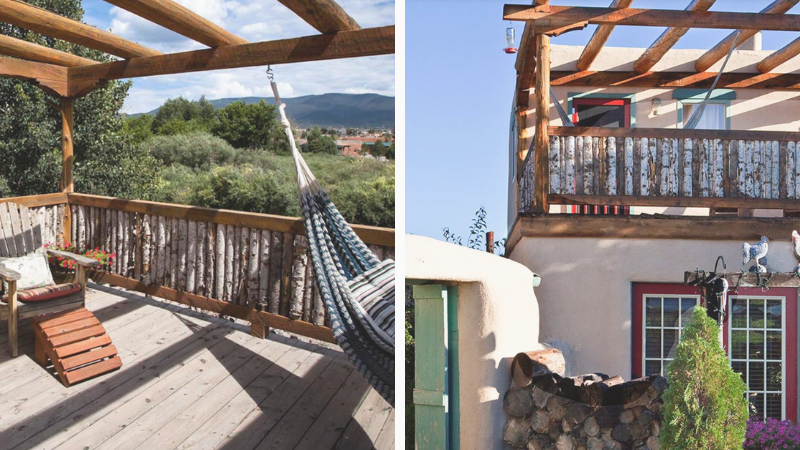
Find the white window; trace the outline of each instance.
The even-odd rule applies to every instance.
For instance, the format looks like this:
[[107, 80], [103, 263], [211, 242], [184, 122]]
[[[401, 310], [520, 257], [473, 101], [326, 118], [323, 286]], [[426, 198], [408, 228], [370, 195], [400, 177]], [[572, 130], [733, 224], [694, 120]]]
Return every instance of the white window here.
[[729, 352], [731, 364], [735, 372], [740, 373], [748, 388], [747, 397], [756, 410], [756, 416], [781, 420], [785, 417], [785, 403], [786, 391], [784, 381], [786, 377], [783, 361], [786, 353], [785, 324], [785, 297], [755, 297], [731, 296], [729, 338], [730, 347]]
[[699, 296], [680, 296], [676, 295], [664, 296], [646, 294], [643, 299], [644, 303], [644, 331], [643, 335], [644, 343], [643, 374], [647, 375], [656, 374], [665, 375], [666, 367], [673, 359], [680, 337], [683, 328], [691, 318], [691, 311], [699, 302]]
[[[724, 130], [727, 128], [726, 111], [726, 103], [716, 103], [708, 102], [702, 116], [695, 129]], [[682, 101], [683, 115], [683, 126], [685, 126], [698, 105], [698, 103], [689, 103]]]

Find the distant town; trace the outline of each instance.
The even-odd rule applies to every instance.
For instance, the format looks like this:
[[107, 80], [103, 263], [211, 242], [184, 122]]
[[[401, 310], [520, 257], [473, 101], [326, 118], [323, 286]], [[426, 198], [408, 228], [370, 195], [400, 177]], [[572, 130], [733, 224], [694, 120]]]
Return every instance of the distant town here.
[[301, 136], [298, 140], [298, 144], [305, 148], [308, 143], [307, 135], [317, 129], [321, 134], [334, 140], [339, 155], [348, 157], [367, 158], [383, 161], [394, 159], [394, 150], [395, 138], [394, 129], [380, 129], [338, 128], [315, 127], [304, 129], [298, 129], [297, 133]]

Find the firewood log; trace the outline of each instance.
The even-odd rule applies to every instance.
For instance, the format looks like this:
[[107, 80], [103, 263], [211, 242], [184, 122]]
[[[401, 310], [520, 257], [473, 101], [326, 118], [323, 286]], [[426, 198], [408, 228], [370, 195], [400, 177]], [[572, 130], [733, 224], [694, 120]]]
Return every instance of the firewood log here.
[[532, 411], [534, 406], [531, 389], [525, 388], [511, 388], [504, 397], [503, 404], [504, 411], [512, 417], [521, 417], [529, 415]]
[[565, 370], [565, 361], [563, 356], [559, 350], [555, 349], [546, 349], [527, 352], [519, 353], [514, 357], [511, 368], [513, 383], [519, 387], [524, 387], [530, 385], [533, 378], [550, 373], [563, 374]]
[[529, 440], [531, 427], [527, 420], [520, 418], [513, 418], [508, 422], [504, 431], [504, 441], [514, 448], [524, 448], [527, 444]]

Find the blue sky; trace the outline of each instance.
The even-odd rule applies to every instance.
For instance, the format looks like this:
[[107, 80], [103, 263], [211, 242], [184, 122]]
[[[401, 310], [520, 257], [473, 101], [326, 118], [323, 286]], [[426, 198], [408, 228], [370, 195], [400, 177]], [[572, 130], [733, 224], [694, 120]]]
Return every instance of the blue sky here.
[[[406, 7], [406, 229], [407, 233], [441, 238], [444, 226], [467, 238], [468, 228], [476, 210], [482, 205], [488, 210], [488, 229], [495, 231], [496, 239], [504, 237], [507, 231], [508, 138], [512, 97], [515, 83], [514, 56], [503, 53], [505, 29], [509, 23], [502, 20], [503, 3], [531, 4], [531, 1], [473, 0], [406, 0]], [[649, 27], [617, 27], [606, 45], [625, 47], [647, 47], [664, 29]], [[727, 35], [730, 30], [691, 30], [677, 43], [676, 48], [709, 48]], [[748, 1], [718, 0], [711, 10], [758, 12], [772, 1]], [[591, 26], [581, 31], [568, 33], [552, 40], [553, 44], [586, 45], [595, 28]], [[764, 32], [763, 49], [779, 49], [798, 35], [785, 32]], [[683, 9], [691, 0], [671, 1], [635, 0], [633, 7]], [[611, 1], [550, 0], [555, 5], [607, 6]], [[514, 22], [518, 37], [522, 34], [523, 23]], [[800, 6], [789, 11], [800, 15]]]
[[[372, 93], [395, 96], [394, 55], [381, 56], [277, 66], [273, 68], [283, 97], [336, 92], [345, 93]], [[257, 67], [231, 70], [140, 78], [136, 79], [123, 111], [130, 113], [146, 112], [158, 107], [167, 99], [183, 96], [192, 100], [204, 95], [209, 99], [250, 96], [272, 96], [264, 74], [264, 68]], [[181, 4], [228, 30], [252, 42], [289, 38], [319, 33], [275, 0], [176, 0]], [[204, 48], [202, 45], [147, 21], [101, 0], [83, 0], [86, 23], [112, 32], [135, 42], [168, 53]], [[395, 24], [395, 1], [377, 0], [339, 0], [339, 4], [364, 28]]]

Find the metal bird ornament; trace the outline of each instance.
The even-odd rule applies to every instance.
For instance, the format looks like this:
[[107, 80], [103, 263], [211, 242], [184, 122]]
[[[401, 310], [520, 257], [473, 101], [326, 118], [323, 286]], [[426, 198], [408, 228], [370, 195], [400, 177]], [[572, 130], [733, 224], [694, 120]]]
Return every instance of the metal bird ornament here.
[[742, 247], [743, 257], [743, 269], [751, 260], [755, 260], [755, 266], [749, 270], [752, 271], [762, 273], [766, 273], [767, 269], [765, 266], [766, 262], [766, 258], [768, 251], [768, 245], [769, 239], [762, 235], [760, 242], [756, 244], [743, 243]]
[[794, 255], [797, 260], [798, 258], [798, 264], [794, 271], [800, 275], [800, 234], [795, 230], [793, 230], [792, 235], [792, 250]]

